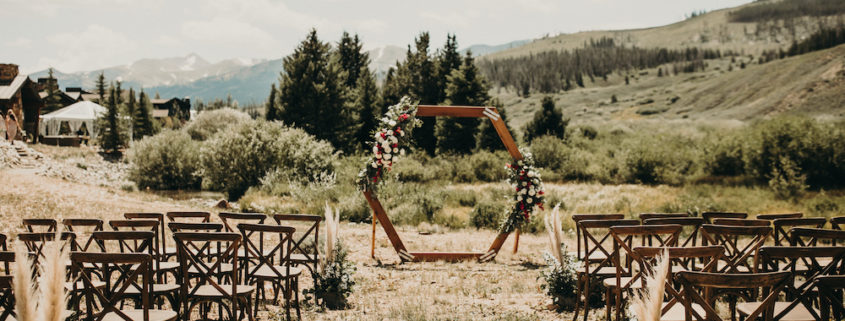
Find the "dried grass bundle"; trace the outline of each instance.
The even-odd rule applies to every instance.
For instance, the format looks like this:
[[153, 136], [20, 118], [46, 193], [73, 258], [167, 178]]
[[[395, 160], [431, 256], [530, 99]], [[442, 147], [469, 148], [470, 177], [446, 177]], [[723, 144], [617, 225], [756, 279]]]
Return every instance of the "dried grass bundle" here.
[[660, 321], [666, 281], [669, 273], [670, 261], [668, 251], [664, 251], [657, 259], [652, 273], [645, 276], [646, 287], [639, 292], [634, 294], [632, 300], [632, 306], [638, 321]]
[[563, 263], [562, 255], [563, 255], [561, 247], [562, 241], [562, 223], [560, 211], [560, 202], [553, 209], [550, 214], [545, 217], [544, 221], [548, 234], [549, 234], [550, 250], [558, 263]]
[[338, 239], [339, 217], [339, 212], [336, 208], [333, 213], [330, 206], [326, 202], [325, 211], [326, 228], [327, 230], [326, 243], [325, 258], [322, 263], [324, 267], [328, 262], [332, 262], [334, 259], [334, 252], [336, 244]]
[[15, 307], [16, 319], [20, 321], [36, 321], [37, 319], [35, 315], [36, 311], [37, 297], [36, 289], [33, 278], [32, 271], [33, 262], [29, 257], [28, 252], [22, 243], [18, 242], [14, 245], [15, 251], [15, 259], [13, 279], [13, 289], [15, 297]]
[[68, 298], [65, 287], [65, 283], [67, 279], [66, 272], [66, 263], [69, 257], [69, 247], [60, 240], [61, 229], [59, 229], [54, 241], [46, 243], [44, 251], [45, 257], [41, 260], [40, 265], [41, 273], [39, 277], [38, 284], [40, 295], [38, 307], [39, 317], [39, 321], [64, 321], [69, 314], [66, 308]]

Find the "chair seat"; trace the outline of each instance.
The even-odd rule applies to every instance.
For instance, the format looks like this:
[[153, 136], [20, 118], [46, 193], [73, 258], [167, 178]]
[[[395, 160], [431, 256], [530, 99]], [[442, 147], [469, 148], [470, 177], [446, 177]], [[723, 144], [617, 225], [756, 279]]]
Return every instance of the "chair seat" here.
[[170, 271], [178, 269], [180, 267], [180, 263], [176, 262], [159, 262], [158, 272], [159, 271]]
[[290, 256], [290, 260], [294, 262], [316, 262], [316, 258], [320, 257], [317, 255], [313, 255], [312, 253], [312, 257], [310, 260], [305, 254], [297, 253], [292, 253]]
[[[241, 247], [238, 251], [238, 257], [241, 258], [245, 258], [247, 253], [245, 249]], [[274, 254], [272, 250], [273, 249], [264, 249], [262, 255], [262, 256], [267, 257], [273, 254]], [[250, 257], [255, 257], [255, 253], [250, 253]], [[277, 257], [279, 255], [278, 250], [275, 254], [276, 254]]]
[[[737, 267], [736, 265], [736, 270], [740, 273], [751, 273], [751, 270], [747, 267], [743, 265], [738, 265]], [[728, 263], [724, 261], [719, 261], [717, 265], [717, 269], [720, 271], [728, 267]], [[730, 270], [725, 270], [728, 271]], [[735, 273], [737, 272], [732, 272]]]
[[[225, 291], [223, 293], [212, 285], [201, 285], [197, 291], [191, 296], [195, 297], [210, 298], [224, 297], [231, 296], [231, 285], [221, 285], [221, 288]], [[237, 295], [250, 295], [254, 291], [255, 287], [250, 285], [237, 285]]]
[[[149, 321], [165, 321], [176, 320], [178, 314], [174, 311], [168, 310], [157, 310], [149, 309]], [[139, 309], [129, 309], [125, 310], [120, 310], [128, 316], [133, 320], [144, 320], [143, 315], [143, 310]], [[126, 321], [122, 317], [114, 312], [110, 312], [104, 316], [103, 321]]]
[[[105, 287], [106, 283], [98, 280], [92, 280], [92, 282], [91, 282], [95, 288], [101, 288]], [[76, 281], [76, 285], [77, 291], [81, 291], [84, 290], [85, 286], [84, 281], [80, 280], [81, 281]], [[73, 291], [73, 286], [75, 285], [71, 282], [65, 282], [65, 288], [70, 291]]]
[[258, 270], [250, 274], [254, 277], [262, 279], [271, 279], [291, 277], [295, 277], [301, 275], [301, 269], [296, 267], [291, 267], [289, 275], [286, 271], [286, 268], [283, 266], [273, 266], [281, 275], [280, 275], [275, 272], [267, 265], [262, 265]]
[[[606, 278], [602, 281], [604, 286], [610, 288], [615, 288], [617, 283], [616, 282], [615, 274], [614, 277]], [[639, 277], [636, 281], [631, 284], [628, 288], [635, 289], [642, 289], [642, 281]], [[623, 287], [630, 282], [634, 277], [620, 277], [620, 283]]]
[[[160, 294], [174, 292], [179, 290], [180, 286], [176, 284], [153, 284], [153, 288], [152, 293], [155, 294]], [[126, 289], [125, 294], [139, 294], [140, 292], [136, 287], [131, 286]]]
[[600, 262], [605, 260], [608, 258], [607, 255], [599, 250], [600, 251], [595, 251], [591, 253], [590, 253], [588, 257], [584, 259], [585, 261], [594, 262]]
[[[796, 306], [783, 317], [778, 320], [785, 321], [814, 321], [815, 319], [812, 315], [806, 308], [804, 305], [800, 303]], [[748, 315], [760, 306], [762, 302], [749, 302], [745, 303], [737, 303], [737, 311], [742, 315]], [[776, 315], [785, 309], [791, 302], [775, 302], [774, 314]], [[820, 313], [818, 310], [814, 309], [817, 314]]]
[[[600, 276], [614, 276], [615, 278], [616, 272], [616, 268], [614, 267], [602, 267], [597, 270], [597, 273], [595, 269], [590, 269], [590, 273], [593, 274]], [[585, 273], [586, 269], [585, 267], [581, 267], [580, 269], [579, 267], [578, 273], [582, 274]]]
[[[227, 273], [232, 271], [233, 267], [233, 265], [229, 263], [222, 263], [219, 267], [221, 273]], [[197, 274], [198, 272], [196, 266], [191, 266], [188, 270], [189, 275], [190, 274]], [[212, 268], [211, 264], [208, 264], [208, 268]], [[218, 269], [218, 268], [215, 268], [214, 271], [216, 273]]]
[[[661, 321], [685, 321], [686, 310], [681, 302], [677, 302], [664, 314], [660, 318]], [[706, 312], [702, 306], [696, 303], [692, 303], [692, 307], [700, 316], [704, 317]], [[662, 306], [664, 309], [668, 302], [664, 302]]]

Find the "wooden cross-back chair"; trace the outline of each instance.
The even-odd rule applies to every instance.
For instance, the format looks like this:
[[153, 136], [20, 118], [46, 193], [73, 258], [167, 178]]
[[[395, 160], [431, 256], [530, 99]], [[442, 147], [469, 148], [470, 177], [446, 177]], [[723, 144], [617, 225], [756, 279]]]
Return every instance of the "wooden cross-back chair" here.
[[13, 291], [12, 281], [13, 277], [11, 273], [10, 267], [15, 261], [15, 253], [7, 251], [0, 251], [0, 262], [4, 266], [4, 270], [0, 274], [0, 321], [5, 321], [16, 316], [14, 312], [15, 306], [15, 299]]
[[206, 223], [210, 222], [211, 215], [209, 212], [195, 211], [172, 211], [166, 213], [166, 216], [170, 222], [185, 222]]
[[845, 241], [845, 230], [835, 230], [816, 228], [792, 227], [789, 232], [790, 238], [790, 246], [816, 246], [820, 245], [819, 243], [825, 244], [829, 243], [835, 245], [836, 243]]
[[[589, 301], [590, 293], [590, 285], [593, 278], [600, 279], [604, 278], [615, 277], [616, 273], [616, 269], [613, 265], [614, 261], [614, 242], [609, 229], [614, 226], [636, 226], [640, 224], [639, 220], [629, 219], [604, 219], [602, 220], [582, 220], [578, 222], [581, 230], [583, 243], [584, 257], [589, 258], [597, 258], [593, 260], [585, 260], [583, 265], [577, 273], [578, 283], [576, 294], [576, 303], [574, 320], [578, 318], [579, 313], [583, 308], [584, 314], [584, 320], [587, 321], [590, 307]], [[600, 261], [597, 259], [600, 255], [604, 258]]]
[[[681, 271], [676, 274], [677, 281], [682, 285], [686, 320], [711, 321], [723, 321], [716, 309], [716, 299], [721, 296], [740, 297], [745, 295], [750, 289], [752, 293], [766, 293], [758, 308], [752, 311], [742, 321], [752, 321], [760, 319], [772, 321], [772, 314], [778, 294], [790, 280], [790, 272], [784, 272], [728, 274], [690, 271]], [[735, 300], [729, 298], [732, 320], [736, 320], [736, 311]], [[698, 304], [705, 312], [703, 316], [694, 312], [693, 304]]]
[[701, 217], [706, 220], [706, 224], [713, 224], [714, 219], [722, 218], [745, 219], [748, 217], [748, 213], [737, 212], [702, 212]]
[[[318, 248], [320, 223], [322, 222], [323, 218], [317, 215], [295, 214], [274, 214], [273, 219], [279, 225], [291, 226], [290, 223], [299, 222], [310, 224], [299, 237], [294, 237], [292, 252], [290, 259], [294, 264], [300, 265], [304, 265], [312, 274], [317, 272], [320, 257]], [[309, 237], [313, 237], [313, 251], [310, 251], [304, 247], [306, 241]]]
[[64, 219], [62, 223], [65, 227], [67, 231], [72, 232], [77, 235], [74, 239], [76, 249], [83, 252], [87, 251], [92, 243], [93, 240], [91, 236], [94, 232], [103, 230], [103, 221], [99, 219]]
[[831, 228], [837, 230], [842, 230], [845, 225], [845, 216], [838, 216], [836, 217], [831, 217], [829, 220], [831, 224]]
[[128, 220], [138, 220], [136, 219], [146, 220], [150, 219], [159, 221], [159, 228], [158, 226], [159, 234], [156, 243], [156, 255], [160, 256], [159, 260], [163, 262], [176, 255], [176, 251], [175, 247], [168, 247], [166, 241], [168, 237], [166, 231], [167, 229], [165, 223], [164, 214], [151, 212], [133, 212], [129, 213], [124, 213], [124, 218]]
[[[150, 270], [155, 278], [149, 291], [152, 299], [165, 298], [170, 303], [173, 310], [178, 312], [178, 285], [165, 283], [160, 276], [162, 274], [159, 265], [160, 263], [157, 256], [154, 251], [155, 235], [153, 231], [103, 231], [99, 232], [95, 232], [92, 236], [102, 253], [114, 253], [116, 248], [121, 253], [138, 253], [151, 255]], [[135, 289], [127, 289], [127, 295], [142, 295]], [[161, 308], [160, 302], [157, 307]]]
[[[606, 288], [606, 318], [610, 321], [611, 309], [610, 299], [613, 294], [615, 311], [615, 320], [621, 320], [622, 314], [622, 302], [623, 294], [627, 294], [629, 290], [640, 288], [644, 275], [642, 270], [635, 271], [634, 262], [638, 267], [642, 258], [632, 249], [636, 246], [651, 246], [672, 247], [677, 246], [678, 239], [682, 229], [681, 225], [634, 225], [630, 226], [613, 226], [609, 229], [613, 242], [612, 263], [615, 268], [614, 278], [603, 279], [603, 283]], [[624, 254], [624, 262], [621, 260]]]
[[28, 232], [32, 233], [39, 232], [55, 232], [57, 229], [57, 221], [54, 219], [22, 219], [22, 224]]
[[692, 217], [677, 217], [675, 218], [654, 218], [646, 219], [642, 224], [649, 225], [665, 225], [669, 224], [674, 225], [680, 225], [684, 230], [682, 236], [687, 232], [686, 236], [678, 241], [680, 247], [697, 246], [699, 237], [699, 227], [705, 223], [704, 218]]
[[717, 225], [733, 226], [752, 227], [766, 227], [771, 226], [771, 221], [767, 220], [753, 219], [743, 219], [721, 218], [717, 218], [719, 219], [714, 219], [712, 224]]
[[[843, 302], [842, 293], [845, 292], [845, 275], [835, 275], [831, 276], [819, 276], [814, 281], [814, 285], [816, 288], [819, 296], [821, 315], [821, 320], [842, 320], [845, 315], [845, 306], [843, 306]], [[831, 318], [831, 309], [833, 313], [833, 318]]]
[[818, 218], [789, 218], [775, 219], [772, 221], [774, 234], [774, 244], [778, 246], [789, 244], [791, 238], [789, 234], [789, 229], [796, 227], [823, 228], [827, 222], [827, 218], [816, 217]]
[[[261, 213], [240, 213], [220, 212], [218, 215], [224, 226], [226, 232], [237, 233], [242, 233], [238, 228], [240, 223], [255, 224], [263, 224], [268, 215]], [[238, 252], [238, 256], [242, 261], [246, 259], [247, 255], [246, 252], [254, 249], [242, 245]], [[251, 232], [242, 236], [245, 238], [250, 237], [254, 234]], [[240, 278], [245, 279], [246, 275], [244, 273]], [[252, 257], [257, 257], [256, 253], [252, 253]], [[267, 255], [269, 253], [260, 253], [263, 255]]]
[[[759, 247], [763, 246], [771, 233], [772, 228], [767, 226], [735, 226], [704, 224], [701, 228], [701, 237], [706, 240], [708, 244], [724, 246], [726, 251], [724, 265], [719, 268], [718, 272], [723, 273], [742, 273], [757, 272], [758, 258]], [[744, 246], [742, 238], [750, 238]], [[753, 263], [748, 262], [749, 259], [753, 259]]]
[[762, 214], [758, 214], [755, 219], [763, 220], [767, 220], [772, 221], [778, 219], [797, 218], [801, 218], [803, 217], [803, 213], [795, 212], [797, 213], [782, 213]]
[[[25, 246], [28, 252], [32, 253], [35, 263], [38, 263], [44, 256], [43, 250], [46, 243], [55, 240], [57, 233], [53, 232], [35, 232], [31, 233], [19, 233], [17, 237]], [[59, 239], [67, 242], [62, 246], [69, 246], [71, 251], [77, 251], [75, 239], [76, 235], [71, 232], [62, 232]]]
[[[153, 271], [156, 278], [156, 282], [163, 283], [167, 283], [167, 275], [172, 274], [175, 278], [178, 271], [178, 262], [168, 262], [162, 259], [163, 258], [160, 239], [163, 238], [160, 228], [161, 224], [157, 219], [139, 219], [113, 220], [109, 222], [110, 227], [115, 231], [147, 231], [152, 233], [153, 237], [153, 242], [149, 244], [151, 253], [154, 257]], [[139, 246], [138, 241], [136, 240], [132, 242], [135, 247]]]
[[[249, 320], [254, 320], [251, 297], [254, 290], [253, 286], [241, 284], [239, 279], [237, 254], [242, 239], [240, 234], [228, 233], [177, 232], [173, 234], [177, 247], [182, 276], [180, 293], [183, 313], [187, 320], [194, 308], [198, 306], [203, 319], [207, 319], [208, 308], [211, 303], [218, 303], [218, 315], [222, 318], [224, 308], [229, 320], [242, 319], [245, 313]], [[212, 247], [222, 249], [208, 255], [202, 249]]]
[[581, 230], [579, 222], [585, 220], [618, 220], [625, 219], [625, 214], [575, 214], [571, 216], [576, 229], [576, 258], [582, 261], [586, 259], [582, 254]]
[[[285, 307], [287, 319], [291, 320], [291, 294], [295, 294], [297, 320], [301, 319], [301, 313], [299, 303], [299, 277], [302, 269], [292, 266], [291, 258], [293, 240], [295, 228], [287, 226], [259, 224], [250, 224], [240, 223], [238, 228], [242, 234], [243, 244], [246, 249], [246, 260], [244, 260], [244, 270], [248, 284], [256, 284], [255, 303], [254, 311], [258, 311], [258, 301], [262, 298], [266, 299], [266, 290], [263, 283], [268, 282], [272, 284], [274, 292], [274, 305], [278, 300], [279, 290], [284, 290]], [[248, 236], [257, 234], [257, 242]], [[261, 256], [256, 253], [267, 253]]]
[[[74, 283], [74, 290], [82, 290], [86, 298], [85, 320], [164, 321], [176, 320], [178, 316], [175, 311], [152, 309], [150, 293], [152, 288], [151, 264], [152, 260], [152, 255], [144, 253], [98, 253], [72, 252], [71, 257], [72, 271], [81, 281]], [[118, 306], [125, 300], [133, 297], [140, 299], [140, 309], [122, 309]], [[93, 271], [85, 266], [98, 266], [100, 271]], [[103, 287], [97, 285], [97, 281], [106, 282], [107, 286]], [[77, 284], [81, 284], [84, 289], [77, 289]], [[100, 276], [104, 276], [101, 281], [96, 279]]]
[[7, 236], [4, 234], [0, 233], [0, 250], [4, 251], [8, 251], [7, 244]]
[[[679, 272], [673, 269], [685, 262], [691, 262], [700, 261], [704, 263], [700, 269], [695, 269], [695, 271], [709, 272], [715, 272], [719, 262], [724, 253], [724, 246], [704, 246], [694, 247], [636, 247], [633, 249], [642, 259], [638, 261], [641, 270], [650, 275], [654, 275], [654, 268], [657, 263], [657, 257], [667, 254], [670, 261], [668, 274], [664, 288], [665, 296], [670, 300], [663, 303], [661, 313], [661, 319], [666, 321], [685, 320], [685, 310], [683, 305], [684, 299], [680, 288], [680, 284], [676, 283], [673, 277], [674, 273]], [[705, 311], [697, 304], [693, 305], [694, 312], [703, 315]], [[648, 285], [643, 277], [641, 287], [644, 288]], [[681, 269], [684, 270], [693, 270], [691, 269]]]
[[638, 215], [638, 217], [642, 223], [649, 219], [654, 219], [675, 218], [682, 218], [689, 217], [691, 216], [687, 213], [642, 213]]
[[[778, 320], [806, 321], [820, 320], [820, 313], [814, 304], [815, 290], [812, 283], [816, 277], [827, 275], [837, 275], [843, 272], [842, 260], [845, 255], [845, 247], [800, 247], [778, 246], [763, 246], [760, 251], [763, 272], [778, 272], [782, 271], [789, 272], [792, 280], [783, 287], [784, 296], [787, 301], [775, 303], [773, 319]], [[746, 302], [737, 304], [737, 310], [740, 315], [748, 315], [759, 306], [761, 302]], [[796, 276], [804, 277], [803, 281], [797, 280]]]

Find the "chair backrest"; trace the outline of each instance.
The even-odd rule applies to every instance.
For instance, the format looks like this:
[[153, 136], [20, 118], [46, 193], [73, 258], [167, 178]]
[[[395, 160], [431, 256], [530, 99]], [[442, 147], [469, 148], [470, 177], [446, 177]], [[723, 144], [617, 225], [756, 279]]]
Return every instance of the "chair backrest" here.
[[[95, 232], [92, 237], [98, 245], [99, 250], [103, 253], [145, 253], [153, 256], [153, 261], [155, 264], [158, 260], [154, 252], [155, 234], [151, 231], [102, 231], [100, 232]], [[157, 269], [158, 266], [153, 267]]]
[[[613, 267], [615, 254], [619, 251], [614, 246], [615, 241], [611, 235], [610, 228], [616, 226], [638, 226], [640, 221], [632, 219], [618, 219], [614, 220], [583, 220], [578, 222], [581, 228], [584, 253], [585, 270], [588, 275], [593, 274], [603, 267]], [[594, 263], [598, 264], [593, 270], [591, 266]], [[595, 272], [590, 273], [591, 269]]]
[[[759, 249], [765, 242], [771, 233], [772, 228], [767, 226], [735, 226], [704, 224], [701, 228], [701, 236], [708, 244], [724, 246], [726, 251], [726, 265], [717, 272], [735, 273], [746, 272], [757, 272], [759, 259], [758, 257]], [[752, 239], [745, 244], [739, 242], [740, 237], [747, 237]], [[739, 267], [744, 267], [748, 271], [740, 271]], [[748, 263], [748, 258], [753, 258], [753, 263]]]
[[236, 229], [240, 223], [257, 224], [263, 224], [265, 219], [267, 218], [267, 215], [262, 213], [240, 213], [220, 212], [218, 216], [224, 225], [226, 232], [240, 233], [240, 231]]
[[[129, 219], [125, 220], [113, 220], [109, 221], [109, 224], [114, 231], [145, 231], [152, 232], [154, 237], [153, 243], [150, 245], [152, 249], [152, 254], [156, 256], [155, 262], [158, 262], [164, 253], [164, 249], [159, 247], [161, 238], [162, 238], [160, 229], [159, 231], [160, 223], [155, 219]], [[137, 246], [137, 242], [132, 242]], [[153, 267], [158, 269], [158, 266]]]
[[[292, 264], [290, 258], [292, 250], [293, 238], [295, 228], [287, 226], [275, 225], [240, 223], [237, 227], [240, 232], [242, 237], [245, 256], [244, 267], [247, 279], [251, 279], [257, 272], [263, 269], [271, 271], [278, 278], [284, 278], [290, 274], [290, 268]], [[249, 236], [256, 234], [258, 236], [255, 241]], [[285, 271], [280, 271], [278, 267], [283, 267]], [[250, 266], [251, 262], [256, 265]]]
[[[744, 321], [756, 320], [760, 318], [771, 321], [775, 302], [781, 289], [791, 280], [789, 272], [752, 273], [748, 274], [732, 274], [686, 271], [677, 272], [677, 279], [681, 283], [687, 320], [712, 321], [722, 321], [715, 307], [717, 297], [728, 295], [735, 296], [743, 296], [740, 291], [755, 290], [762, 289], [761, 293], [767, 293], [758, 308], [751, 312]], [[698, 313], [697, 309], [693, 309], [693, 304], [700, 305], [705, 312], [703, 316]], [[704, 292], [704, 297], [700, 294]]]
[[[234, 300], [234, 296], [238, 293], [237, 288], [239, 282], [238, 253], [242, 239], [240, 234], [232, 233], [174, 232], [174, 237], [177, 247], [177, 254], [180, 263], [181, 287], [181, 293], [183, 300], [196, 295], [198, 290], [205, 285], [210, 286], [215, 295]], [[203, 250], [209, 248], [216, 248], [220, 250], [210, 252]], [[227, 265], [231, 265], [231, 272], [223, 267]], [[191, 311], [181, 311], [186, 314]]]
[[683, 230], [682, 235], [686, 234], [686, 238], [679, 239], [678, 243], [680, 247], [697, 246], [699, 235], [699, 229], [705, 222], [703, 218], [695, 217], [678, 217], [676, 218], [653, 218], [647, 219], [642, 223], [645, 225], [664, 225], [669, 224], [682, 226]]
[[803, 217], [803, 213], [797, 212], [795, 213], [784, 213], [762, 214], [758, 214], [755, 219], [763, 220], [767, 220], [771, 221], [776, 219], [795, 218], [801, 218]]
[[57, 221], [54, 219], [23, 219], [22, 224], [28, 232], [32, 233], [37, 232], [55, 232], [57, 229]]
[[[654, 268], [658, 256], [668, 254], [670, 262], [668, 274], [664, 289], [665, 293], [669, 300], [662, 308], [661, 315], [666, 313], [676, 304], [683, 303], [683, 298], [681, 293], [676, 290], [680, 288], [672, 276], [674, 273], [673, 268], [680, 265], [689, 270], [708, 272], [715, 272], [718, 266], [718, 263], [723, 254], [724, 250], [723, 246], [703, 246], [701, 247], [636, 247], [632, 250], [642, 258], [639, 260], [640, 270], [650, 275], [654, 275]], [[686, 264], [691, 261], [694, 266], [696, 261], [702, 261], [702, 266], [699, 270]], [[643, 277], [643, 289], [647, 285]]]
[[[150, 293], [152, 289], [151, 264], [152, 256], [148, 254], [136, 253], [96, 253], [74, 252], [70, 254], [72, 273], [79, 278], [84, 289], [77, 289], [79, 282], [73, 282], [74, 292], [82, 290], [85, 296], [87, 320], [102, 320], [106, 315], [110, 315], [111, 320], [135, 321], [120, 309], [120, 304], [127, 296], [127, 289], [134, 288], [140, 296], [140, 302], [143, 320], [150, 320], [149, 312], [151, 305]], [[97, 278], [104, 282], [107, 286], [101, 287], [96, 284]], [[97, 266], [94, 270], [88, 266]], [[118, 274], [114, 278], [112, 274]]]
[[[629, 226], [614, 226], [610, 227], [610, 233], [614, 241], [613, 260], [613, 264], [616, 268], [616, 275], [615, 279], [617, 288], [624, 289], [630, 288], [636, 282], [642, 282], [643, 274], [643, 269], [635, 272], [632, 268], [633, 263], [641, 264], [642, 258], [632, 249], [637, 246], [651, 246], [672, 247], [677, 246], [678, 238], [682, 229], [681, 225], [633, 225]], [[622, 282], [622, 276], [631, 276], [630, 280], [624, 284]], [[624, 254], [625, 260], [621, 261]]]
[[10, 267], [15, 261], [15, 253], [7, 251], [0, 251], [0, 263], [4, 268], [0, 276], [0, 320], [7, 320], [10, 316], [15, 317], [14, 311], [15, 307], [15, 298], [14, 298], [12, 282], [13, 277], [11, 273]]
[[845, 241], [845, 230], [834, 230], [815, 228], [810, 228], [794, 227], [790, 229], [789, 234], [791, 239], [789, 244], [792, 246], [817, 246], [820, 240], [829, 242], [835, 245], [837, 241]]
[[772, 220], [774, 233], [774, 245], [785, 245], [790, 242], [789, 230], [794, 227], [823, 228], [827, 221], [827, 218], [816, 217], [818, 218], [788, 218], [776, 219]]
[[734, 226], [738, 226], [751, 227], [756, 226], [761, 227], [759, 226], [766, 227], [771, 226], [771, 221], [767, 220], [749, 219], [739, 219], [721, 218], [717, 218], [719, 219], [714, 219], [712, 224], [717, 225]]
[[74, 240], [77, 250], [84, 252], [88, 250], [93, 241], [91, 237], [92, 233], [94, 232], [103, 230], [103, 221], [99, 219], [64, 219], [62, 223], [65, 227], [67, 231], [76, 233], [76, 237]]
[[831, 227], [834, 229], [838, 230], [842, 230], [843, 229], [843, 225], [845, 225], [845, 216], [838, 216], [836, 217], [831, 217], [830, 219]]
[[774, 320], [780, 320], [799, 305], [803, 305], [815, 320], [821, 320], [812, 303], [815, 296], [813, 292], [813, 282], [815, 278], [828, 275], [837, 275], [843, 273], [843, 257], [845, 257], [845, 247], [800, 247], [778, 246], [764, 246], [759, 250], [764, 271], [785, 271], [790, 273], [793, 277], [799, 275], [803, 276], [805, 281], [801, 283], [797, 282], [789, 282], [784, 286], [783, 291], [789, 303], [783, 309], [779, 309], [774, 316]]
[[831, 320], [830, 311], [832, 310], [836, 320], [842, 320], [845, 315], [845, 306], [843, 306], [842, 293], [845, 288], [845, 275], [837, 275], [833, 276], [819, 276], [814, 281], [814, 285], [818, 291], [821, 311], [820, 320]]
[[646, 220], [650, 219], [673, 218], [682, 218], [689, 217], [691, 216], [687, 213], [643, 213], [638, 216], [640, 220], [644, 222]]
[[734, 212], [703, 212], [701, 215], [705, 220], [707, 224], [712, 224], [714, 219], [721, 218], [727, 218], [744, 219], [748, 217], [748, 213]]
[[167, 224], [168, 227], [172, 233], [181, 232], [222, 232], [224, 229], [224, 225], [221, 223], [184, 223], [172, 222]]
[[193, 211], [175, 211], [171, 212], [167, 212], [166, 217], [172, 222], [195, 222], [206, 223], [210, 222], [211, 215], [209, 212]]
[[[124, 213], [124, 218], [129, 220], [144, 219], [154, 219], [159, 221], [159, 235], [156, 247], [159, 249], [160, 255], [165, 255], [164, 251], [167, 249], [167, 235], [166, 231], [167, 229], [165, 223], [164, 214], [160, 213], [148, 212], [133, 212], [131, 213]], [[162, 261], [164, 258], [162, 256]]]
[[625, 218], [625, 214], [574, 214], [571, 216], [576, 229], [576, 256], [579, 260], [583, 260], [582, 251], [582, 244], [581, 240], [582, 234], [580, 227], [579, 222], [585, 220], [620, 220]]
[[[19, 233], [17, 236], [20, 241], [26, 246], [27, 251], [32, 253], [35, 260], [40, 260], [44, 255], [43, 250], [46, 242], [50, 242], [55, 240], [57, 233], [53, 232], [43, 232], [39, 233]], [[75, 233], [69, 232], [62, 232], [60, 238], [61, 241], [66, 241], [66, 246], [70, 246], [70, 251], [76, 251]]]
[[[294, 241], [292, 251], [295, 254], [302, 254], [308, 262], [313, 263], [315, 267], [319, 259], [319, 252], [316, 248], [319, 243], [319, 228], [323, 218], [317, 215], [297, 214], [276, 214], [272, 217], [278, 225], [289, 225], [290, 222], [301, 222], [310, 223], [310, 225], [298, 238], [294, 236]], [[313, 251], [309, 251], [304, 248], [304, 242], [309, 236], [313, 236], [313, 243], [315, 247]]]
[[4, 234], [0, 233], [0, 250], [5, 251], [9, 250], [8, 249], [7, 244], [7, 236]]

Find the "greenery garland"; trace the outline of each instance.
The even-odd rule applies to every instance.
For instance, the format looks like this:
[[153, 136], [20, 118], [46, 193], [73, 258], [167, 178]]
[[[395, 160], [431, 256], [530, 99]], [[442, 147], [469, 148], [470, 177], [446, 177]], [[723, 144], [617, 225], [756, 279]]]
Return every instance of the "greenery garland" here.
[[[371, 141], [373, 156], [365, 162], [364, 168], [359, 172], [356, 181], [359, 190], [363, 192], [369, 191], [376, 192], [379, 184], [383, 182], [384, 176], [398, 159], [400, 155], [404, 156], [409, 145], [413, 129], [420, 126], [422, 121], [416, 118], [417, 104], [413, 102], [407, 96], [400, 99], [398, 104], [389, 107], [373, 136], [375, 140]], [[533, 213], [538, 209], [543, 209], [544, 193], [541, 177], [535, 166], [533, 155], [526, 149], [519, 149], [524, 158], [506, 165], [505, 169], [509, 171], [509, 177], [507, 181], [514, 189], [513, 199], [514, 203], [508, 210], [507, 216], [500, 225], [500, 232], [509, 233], [524, 223], [529, 221]]]

